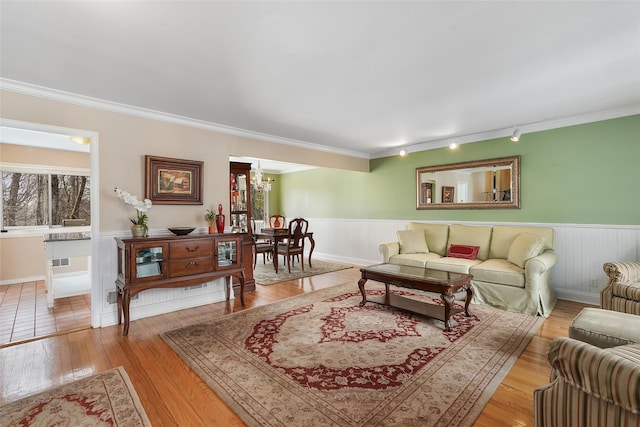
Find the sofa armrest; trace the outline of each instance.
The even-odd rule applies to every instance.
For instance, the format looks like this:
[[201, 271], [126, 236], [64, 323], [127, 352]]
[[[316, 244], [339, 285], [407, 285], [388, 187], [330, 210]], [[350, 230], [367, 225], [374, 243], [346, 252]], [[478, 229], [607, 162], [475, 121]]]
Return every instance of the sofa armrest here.
[[633, 413], [640, 414], [640, 344], [633, 344], [606, 349], [601, 349], [593, 345], [570, 338], [563, 337], [550, 342], [547, 354], [556, 381], [561, 380], [597, 398], [605, 400]]
[[379, 250], [383, 258], [383, 263], [388, 263], [391, 256], [399, 254], [400, 247], [399, 246], [399, 242], [394, 242], [390, 243], [384, 243], [379, 246]]
[[525, 265], [525, 271], [527, 276], [534, 277], [538, 275], [542, 275], [553, 267], [557, 262], [558, 258], [556, 254], [552, 251], [546, 251], [541, 254], [528, 260]]
[[640, 282], [640, 262], [610, 262], [603, 265], [604, 272], [609, 276], [611, 282], [620, 283], [629, 283]]

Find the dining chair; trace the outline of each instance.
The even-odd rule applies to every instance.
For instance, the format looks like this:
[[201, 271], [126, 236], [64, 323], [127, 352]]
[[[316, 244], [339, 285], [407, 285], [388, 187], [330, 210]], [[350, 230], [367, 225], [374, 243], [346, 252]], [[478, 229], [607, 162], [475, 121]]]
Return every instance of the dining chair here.
[[271, 215], [269, 219], [269, 224], [271, 228], [286, 228], [286, 220], [284, 216], [280, 215]]
[[[258, 254], [263, 254], [263, 263], [266, 264], [266, 261], [270, 259], [273, 255], [273, 242], [268, 239], [261, 239], [257, 238], [255, 234], [252, 234], [253, 243], [254, 267], [256, 267]], [[254, 233], [257, 233], [256, 227], [255, 220], [251, 220]]]
[[277, 247], [277, 253], [273, 256], [283, 255], [287, 264], [289, 273], [291, 273], [291, 265], [293, 257], [300, 256], [302, 270], [304, 271], [304, 242], [308, 227], [308, 221], [302, 218], [295, 218], [289, 222], [288, 228], [287, 241], [279, 243]]

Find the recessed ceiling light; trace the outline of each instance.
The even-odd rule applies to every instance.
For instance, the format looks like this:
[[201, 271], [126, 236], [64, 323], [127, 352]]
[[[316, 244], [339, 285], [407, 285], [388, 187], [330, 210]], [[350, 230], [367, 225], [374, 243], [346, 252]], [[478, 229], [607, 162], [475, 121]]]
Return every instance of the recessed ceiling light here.
[[74, 142], [81, 145], [89, 145], [90, 143], [90, 138], [86, 137], [76, 136], [72, 136], [68, 137]]

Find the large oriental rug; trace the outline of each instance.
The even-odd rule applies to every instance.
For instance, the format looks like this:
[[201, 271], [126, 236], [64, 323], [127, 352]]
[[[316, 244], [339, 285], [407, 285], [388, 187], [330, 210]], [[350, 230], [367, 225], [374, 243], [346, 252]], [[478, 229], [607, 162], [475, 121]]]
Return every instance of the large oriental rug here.
[[146, 414], [134, 389], [122, 366], [87, 378], [82, 379], [5, 405], [0, 407], [0, 426], [120, 426], [124, 427], [151, 426]]
[[[470, 426], [544, 319], [472, 304], [470, 319], [460, 313], [455, 315], [452, 333], [443, 332], [443, 322], [409, 314], [372, 303], [360, 307], [361, 296], [355, 283], [320, 290], [165, 333], [162, 337], [204, 381], [250, 426]], [[399, 288], [398, 293], [439, 302], [439, 297]], [[383, 294], [383, 285], [368, 281], [367, 294]]]
[[[281, 282], [291, 280], [307, 277], [345, 269], [353, 267], [352, 265], [313, 259], [312, 262], [313, 267], [309, 266], [305, 259], [305, 268], [303, 272], [300, 262], [293, 263], [290, 274], [286, 265], [282, 262], [279, 263], [278, 273], [275, 273], [272, 261], [267, 261], [266, 264], [263, 263], [260, 255], [253, 274], [256, 283], [260, 285], [270, 285]], [[280, 256], [280, 261], [283, 259]]]

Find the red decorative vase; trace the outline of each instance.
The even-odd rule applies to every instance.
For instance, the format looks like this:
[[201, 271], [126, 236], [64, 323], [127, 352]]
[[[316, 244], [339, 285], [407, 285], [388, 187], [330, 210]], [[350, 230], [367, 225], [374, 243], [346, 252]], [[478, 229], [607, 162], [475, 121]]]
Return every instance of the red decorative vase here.
[[224, 233], [225, 223], [225, 216], [222, 212], [223, 208], [221, 204], [219, 204], [218, 209], [218, 213], [216, 221], [216, 225], [217, 227], [218, 233]]

